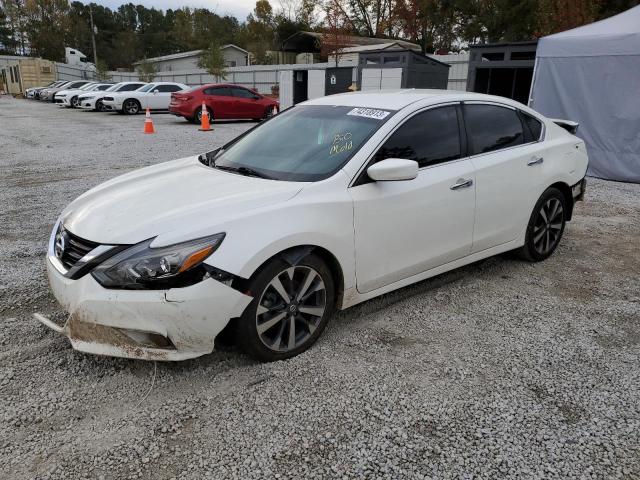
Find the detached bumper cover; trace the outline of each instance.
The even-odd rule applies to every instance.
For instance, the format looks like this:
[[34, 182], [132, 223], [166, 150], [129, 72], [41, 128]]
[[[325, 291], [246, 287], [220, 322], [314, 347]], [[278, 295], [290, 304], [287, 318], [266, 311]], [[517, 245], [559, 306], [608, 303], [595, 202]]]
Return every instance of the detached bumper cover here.
[[47, 267], [50, 285], [57, 300], [70, 314], [64, 325], [57, 325], [41, 315], [35, 314], [35, 318], [48, 327], [68, 337], [74, 349], [88, 353], [138, 359], [171, 361], [188, 359], [210, 353], [213, 349], [215, 338], [231, 319], [240, 316], [252, 298], [210, 278], [190, 287], [162, 290], [119, 290], [105, 289], [89, 274], [77, 280], [71, 280], [61, 275], [47, 259]]
[[572, 193], [572, 195], [574, 199], [574, 201], [583, 201], [586, 190], [586, 186], [587, 182], [586, 177], [582, 179], [582, 180], [571, 187]]

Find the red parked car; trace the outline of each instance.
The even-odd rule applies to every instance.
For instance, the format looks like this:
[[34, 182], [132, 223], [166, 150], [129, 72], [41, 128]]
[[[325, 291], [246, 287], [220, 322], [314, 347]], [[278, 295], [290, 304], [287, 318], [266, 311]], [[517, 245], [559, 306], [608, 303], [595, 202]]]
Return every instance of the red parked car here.
[[209, 119], [248, 119], [259, 120], [272, 116], [274, 105], [279, 112], [279, 101], [260, 95], [255, 91], [238, 85], [228, 84], [208, 84], [203, 86], [193, 88], [189, 90], [172, 93], [169, 107], [169, 111], [175, 115], [183, 117], [192, 122], [201, 122], [202, 102], [204, 101], [209, 112]]

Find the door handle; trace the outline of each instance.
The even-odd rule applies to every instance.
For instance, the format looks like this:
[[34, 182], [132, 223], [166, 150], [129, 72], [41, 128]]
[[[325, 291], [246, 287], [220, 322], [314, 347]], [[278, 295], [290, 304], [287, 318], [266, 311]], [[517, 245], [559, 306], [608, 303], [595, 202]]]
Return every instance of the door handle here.
[[462, 179], [458, 179], [456, 183], [450, 187], [451, 190], [455, 190], [469, 187], [473, 185], [473, 180], [471, 179], [464, 179], [460, 178]]
[[532, 166], [540, 164], [542, 164], [544, 160], [543, 157], [532, 157], [527, 163], [528, 166]]

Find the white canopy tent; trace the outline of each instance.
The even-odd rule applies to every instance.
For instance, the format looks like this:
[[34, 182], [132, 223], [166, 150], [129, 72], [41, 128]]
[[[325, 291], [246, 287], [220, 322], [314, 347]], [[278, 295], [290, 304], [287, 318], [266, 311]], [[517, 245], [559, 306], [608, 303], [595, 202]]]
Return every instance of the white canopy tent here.
[[571, 120], [581, 123], [577, 134], [585, 140], [590, 158], [589, 175], [612, 180], [640, 183], [640, 5], [616, 16], [578, 28], [541, 38], [538, 44], [530, 102], [530, 106], [548, 117]]

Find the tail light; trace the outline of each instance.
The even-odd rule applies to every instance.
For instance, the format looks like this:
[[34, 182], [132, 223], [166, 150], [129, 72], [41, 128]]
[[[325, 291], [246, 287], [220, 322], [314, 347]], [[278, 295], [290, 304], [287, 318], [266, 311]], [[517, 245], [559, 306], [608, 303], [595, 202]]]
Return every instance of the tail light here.
[[193, 99], [193, 97], [189, 95], [183, 95], [172, 93], [172, 100], [183, 101], [188, 101], [192, 99]]

